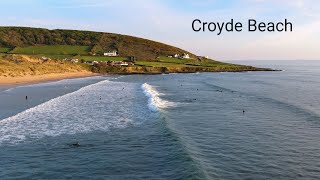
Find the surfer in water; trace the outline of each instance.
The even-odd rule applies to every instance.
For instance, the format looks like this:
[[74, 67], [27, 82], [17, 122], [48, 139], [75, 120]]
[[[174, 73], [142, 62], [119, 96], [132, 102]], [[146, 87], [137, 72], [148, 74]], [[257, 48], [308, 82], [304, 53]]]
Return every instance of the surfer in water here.
[[70, 145], [73, 147], [80, 147], [81, 146], [79, 142], [77, 142]]

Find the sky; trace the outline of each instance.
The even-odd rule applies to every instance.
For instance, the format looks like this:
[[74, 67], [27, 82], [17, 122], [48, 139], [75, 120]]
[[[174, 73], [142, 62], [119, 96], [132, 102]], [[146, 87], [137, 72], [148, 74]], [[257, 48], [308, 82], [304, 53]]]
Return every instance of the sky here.
[[[123, 34], [141, 37], [173, 45], [199, 55], [219, 60], [320, 60], [320, 0], [196, 0], [89, 0], [13, 0], [9, 1], [1, 0], [0, 26], [17, 26], [38, 27], [52, 29], [67, 29], [90, 30]], [[248, 19], [255, 19], [262, 22], [282, 22], [286, 19], [293, 23], [293, 32], [249, 32], [245, 31], [239, 32], [225, 32], [218, 36], [213, 32], [193, 32], [192, 27], [192, 20], [197, 19], [209, 22], [228, 22], [231, 18], [242, 23], [245, 27]]]

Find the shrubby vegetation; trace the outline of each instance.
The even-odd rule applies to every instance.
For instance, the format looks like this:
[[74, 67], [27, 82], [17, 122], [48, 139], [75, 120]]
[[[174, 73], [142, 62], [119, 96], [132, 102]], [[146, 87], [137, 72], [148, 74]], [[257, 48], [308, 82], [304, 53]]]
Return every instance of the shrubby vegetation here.
[[91, 67], [83, 65], [78, 64], [74, 64], [70, 62], [64, 61], [66, 62], [63, 62], [55, 60], [43, 61], [38, 59], [23, 55], [1, 55], [0, 53], [0, 76], [9, 77], [16, 77], [30, 75], [44, 75], [52, 73], [56, 73], [77, 72], [90, 71]]

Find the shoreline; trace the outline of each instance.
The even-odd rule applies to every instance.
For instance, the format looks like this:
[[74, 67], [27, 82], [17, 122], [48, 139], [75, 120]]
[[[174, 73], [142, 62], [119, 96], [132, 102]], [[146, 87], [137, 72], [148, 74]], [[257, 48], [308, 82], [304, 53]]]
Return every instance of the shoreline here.
[[106, 74], [113, 75], [151, 75], [168, 74], [185, 74], [202, 73], [220, 73], [224, 72], [229, 73], [236, 73], [253, 72], [277, 72], [282, 71], [282, 70], [266, 68], [256, 68], [258, 69], [248, 70], [230, 70], [212, 71], [175, 71], [169, 71], [161, 72], [157, 71], [151, 72], [152, 71], [142, 72], [116, 72], [102, 73], [102, 75]]
[[43, 75], [30, 75], [15, 77], [6, 77], [0, 76], [0, 86], [11, 86], [27, 84], [33, 84], [45, 82], [55, 81], [67, 79], [71, 79], [89, 77], [97, 76], [101, 75], [102, 76], [107, 74], [112, 75], [152, 75], [167, 74], [176, 73], [181, 74], [185, 73], [186, 74], [202, 72], [208, 72], [212, 73], [227, 72], [235, 73], [246, 72], [253, 72], [274, 71], [282, 71], [280, 70], [276, 70], [260, 68], [260, 69], [251, 70], [229, 71], [192, 71], [188, 72], [186, 71], [182, 72], [178, 71], [166, 72], [135, 72], [125, 73], [127, 72], [120, 73], [122, 72], [114, 73], [95, 73], [87, 71], [81, 72], [76, 72], [58, 73], [54, 73]]
[[0, 86], [10, 86], [28, 84], [32, 84], [46, 82], [61, 80], [68, 79], [80, 78], [96, 76], [101, 75], [97, 73], [87, 72], [68, 72], [66, 73], [56, 73], [41, 75], [31, 75], [16, 77], [6, 77], [0, 76]]

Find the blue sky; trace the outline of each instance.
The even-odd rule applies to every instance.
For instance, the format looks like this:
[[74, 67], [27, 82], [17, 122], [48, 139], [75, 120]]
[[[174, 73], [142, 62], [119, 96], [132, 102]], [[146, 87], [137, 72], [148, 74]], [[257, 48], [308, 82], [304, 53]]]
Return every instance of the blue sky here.
[[[79, 29], [118, 33], [142, 37], [170, 44], [193, 52], [199, 55], [207, 55], [218, 60], [276, 60], [297, 59], [320, 60], [319, 44], [320, 40], [320, 0], [314, 0], [201, 0], [197, 1], [191, 0], [134, 0], [68, 0], [13, 0], [1, 2], [0, 21], [0, 26], [23, 26], [40, 27], [52, 29]], [[249, 33], [244, 31], [240, 33], [223, 33], [219, 36], [212, 32], [198, 33], [192, 31], [191, 24], [196, 17], [204, 21], [224, 22], [232, 18], [245, 24], [250, 17], [262, 21], [282, 21], [286, 18], [294, 24], [294, 32], [284, 33]]]

